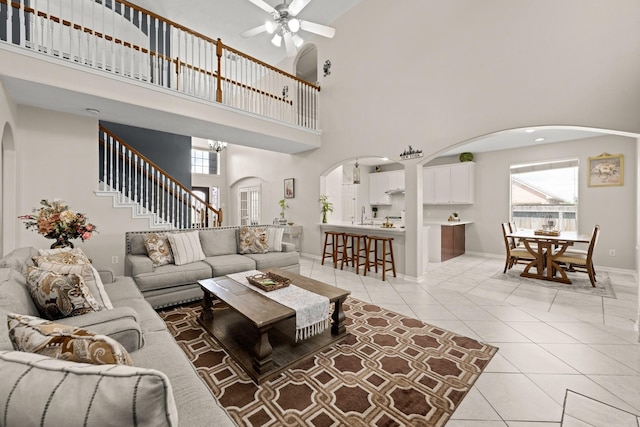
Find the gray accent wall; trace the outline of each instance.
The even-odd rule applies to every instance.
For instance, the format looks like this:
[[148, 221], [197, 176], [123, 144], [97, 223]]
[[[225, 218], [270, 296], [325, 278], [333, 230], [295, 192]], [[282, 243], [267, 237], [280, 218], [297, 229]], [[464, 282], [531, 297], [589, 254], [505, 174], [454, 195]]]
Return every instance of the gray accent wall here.
[[191, 189], [191, 137], [179, 135], [159, 131], [102, 121], [100, 123], [117, 136], [130, 145], [186, 187]]

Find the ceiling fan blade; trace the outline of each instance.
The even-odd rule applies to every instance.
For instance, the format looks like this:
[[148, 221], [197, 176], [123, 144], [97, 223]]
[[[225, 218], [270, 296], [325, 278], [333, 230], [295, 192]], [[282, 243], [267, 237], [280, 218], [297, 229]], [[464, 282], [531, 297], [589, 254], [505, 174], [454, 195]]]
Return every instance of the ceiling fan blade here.
[[245, 38], [252, 37], [259, 34], [263, 32], [266, 32], [267, 30], [264, 24], [253, 28], [252, 28], [241, 33], [240, 32], [240, 36]]
[[294, 40], [293, 39], [293, 35], [290, 33], [285, 33], [283, 37], [285, 45], [287, 56], [292, 57], [296, 55], [297, 51]]
[[273, 13], [277, 11], [271, 6], [264, 1], [262, 0], [248, 0], [252, 3], [262, 9], [266, 12], [269, 13]]
[[293, 0], [289, 6], [288, 7], [289, 12], [294, 16], [296, 16], [303, 9], [307, 6], [310, 1], [311, 0]]
[[301, 29], [310, 32], [329, 38], [333, 38], [335, 34], [335, 28], [316, 23], [308, 21], [300, 21], [300, 25]]

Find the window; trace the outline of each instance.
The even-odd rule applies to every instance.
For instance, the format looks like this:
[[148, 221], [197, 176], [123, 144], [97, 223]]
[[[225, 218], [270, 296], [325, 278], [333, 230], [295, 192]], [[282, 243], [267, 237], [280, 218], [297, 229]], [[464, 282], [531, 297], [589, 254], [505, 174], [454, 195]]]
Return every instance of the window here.
[[211, 151], [207, 151], [195, 149], [192, 149], [192, 173], [219, 175], [219, 170], [218, 166], [219, 162], [219, 153]]
[[562, 231], [577, 231], [578, 191], [579, 163], [577, 159], [567, 159], [547, 162], [513, 165], [510, 169], [511, 203], [511, 219], [516, 222], [517, 228], [534, 229], [541, 229], [543, 221], [553, 220], [556, 228]]

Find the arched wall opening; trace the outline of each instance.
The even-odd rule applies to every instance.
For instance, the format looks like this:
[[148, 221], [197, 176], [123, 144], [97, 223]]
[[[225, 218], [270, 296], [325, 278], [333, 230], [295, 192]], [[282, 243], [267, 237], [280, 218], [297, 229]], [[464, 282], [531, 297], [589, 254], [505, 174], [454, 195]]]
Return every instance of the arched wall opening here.
[[17, 216], [16, 208], [17, 186], [17, 178], [16, 153], [14, 135], [13, 130], [8, 122], [4, 124], [0, 141], [0, 183], [2, 190], [2, 194], [0, 198], [0, 254], [4, 255], [10, 250], [14, 248], [16, 243], [15, 220]]

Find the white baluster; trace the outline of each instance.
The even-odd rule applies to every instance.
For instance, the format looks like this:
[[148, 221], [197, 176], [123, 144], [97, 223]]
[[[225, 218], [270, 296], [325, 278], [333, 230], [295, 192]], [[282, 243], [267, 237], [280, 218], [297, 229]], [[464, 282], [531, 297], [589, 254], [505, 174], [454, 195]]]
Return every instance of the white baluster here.
[[127, 190], [128, 198], [131, 199], [132, 193], [132, 164], [132, 154], [131, 150], [127, 149], [128, 161], [128, 170], [129, 168], [128, 175], [128, 186]]
[[134, 169], [133, 167], [134, 175], [134, 201], [136, 202], [137, 208], [137, 212], [140, 213], [141, 201], [141, 196], [139, 199], [138, 194], [138, 177], [140, 173], [138, 168], [139, 164], [139, 158], [137, 154], [134, 154]]

